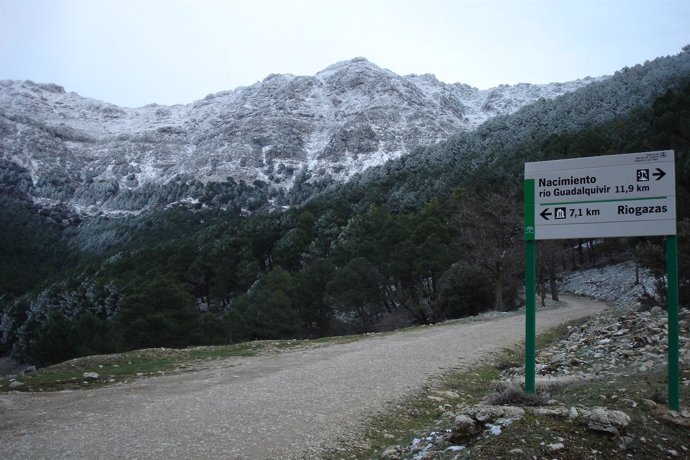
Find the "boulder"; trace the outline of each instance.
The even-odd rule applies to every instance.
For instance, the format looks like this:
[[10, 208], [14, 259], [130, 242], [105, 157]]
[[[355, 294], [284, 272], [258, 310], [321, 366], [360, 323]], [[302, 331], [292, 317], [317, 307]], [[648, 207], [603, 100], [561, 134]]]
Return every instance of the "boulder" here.
[[456, 444], [463, 444], [473, 437], [477, 435], [481, 432], [481, 429], [474, 419], [465, 414], [460, 414], [455, 417], [455, 423], [450, 436], [450, 442]]
[[383, 460], [397, 460], [401, 458], [401, 449], [397, 446], [389, 446], [391, 447], [386, 448], [381, 454], [380, 458]]
[[622, 411], [606, 409], [606, 408], [597, 407], [589, 411], [583, 411], [581, 419], [582, 423], [586, 425], [588, 429], [595, 431], [603, 432], [618, 436], [622, 430], [626, 428], [631, 421], [629, 416]]
[[99, 374], [95, 372], [86, 372], [83, 374], [83, 378], [88, 381], [91, 380], [91, 381], [98, 380], [99, 378]]

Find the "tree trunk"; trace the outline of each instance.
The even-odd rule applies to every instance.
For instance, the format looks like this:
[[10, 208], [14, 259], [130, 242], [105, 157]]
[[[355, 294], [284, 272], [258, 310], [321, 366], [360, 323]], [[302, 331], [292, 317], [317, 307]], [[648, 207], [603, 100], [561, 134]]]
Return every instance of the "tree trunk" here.
[[559, 300], [558, 295], [558, 290], [556, 270], [556, 265], [553, 259], [550, 264], [549, 277], [551, 294], [552, 300], [557, 301]]
[[544, 308], [545, 306], [546, 290], [546, 286], [544, 278], [544, 269], [540, 266], [538, 273], [537, 285], [537, 289], [540, 300], [541, 307]]
[[496, 275], [495, 298], [495, 309], [498, 311], [503, 311], [504, 306], [503, 303], [502, 286], [503, 288], [503, 270], [501, 262], [497, 260], [496, 265]]
[[593, 268], [596, 264], [596, 256], [594, 248], [594, 245], [592, 240], [588, 240], [587, 243], [588, 254], [589, 260], [589, 265]]

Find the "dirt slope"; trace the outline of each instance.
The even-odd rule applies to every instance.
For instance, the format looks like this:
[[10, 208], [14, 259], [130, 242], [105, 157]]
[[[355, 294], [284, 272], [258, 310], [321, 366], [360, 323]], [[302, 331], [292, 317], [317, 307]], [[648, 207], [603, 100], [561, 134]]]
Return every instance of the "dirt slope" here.
[[[339, 440], [356, 439], [363, 419], [450, 369], [469, 366], [504, 348], [524, 340], [524, 315], [513, 315], [501, 318], [455, 323], [406, 331], [346, 344], [247, 358], [236, 358], [216, 362], [212, 367], [194, 372], [148, 379], [129, 384], [91, 390], [50, 393], [11, 393], [0, 396], [0, 450], [3, 458], [220, 458], [228, 459], [317, 458], [322, 451]], [[568, 307], [537, 312], [539, 331], [570, 320], [586, 316], [606, 308], [602, 303], [567, 297]]]

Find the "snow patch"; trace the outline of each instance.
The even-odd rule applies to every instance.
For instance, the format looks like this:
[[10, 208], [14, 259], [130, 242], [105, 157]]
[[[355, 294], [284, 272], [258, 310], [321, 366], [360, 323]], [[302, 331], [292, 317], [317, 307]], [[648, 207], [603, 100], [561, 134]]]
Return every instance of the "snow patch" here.
[[622, 307], [632, 307], [638, 304], [641, 296], [646, 293], [655, 296], [656, 292], [654, 285], [655, 280], [650, 270], [640, 267], [639, 272], [639, 283], [636, 284], [636, 269], [634, 261], [629, 260], [618, 264], [582, 270], [564, 275], [559, 284], [559, 289], [563, 292], [584, 296], [607, 302], [611, 302]]

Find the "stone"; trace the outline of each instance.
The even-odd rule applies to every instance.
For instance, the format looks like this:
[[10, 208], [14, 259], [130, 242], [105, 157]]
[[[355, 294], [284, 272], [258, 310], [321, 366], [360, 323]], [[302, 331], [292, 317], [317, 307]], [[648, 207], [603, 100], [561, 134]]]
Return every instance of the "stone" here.
[[563, 443], [552, 443], [554, 444], [549, 444], [548, 446], [551, 451], [559, 451], [565, 448], [565, 447]]
[[642, 402], [642, 404], [648, 408], [652, 409], [657, 407], [657, 403], [655, 401], [648, 399], [643, 399]]
[[621, 411], [608, 409], [600, 407], [597, 407], [589, 411], [585, 411], [582, 418], [583, 423], [591, 430], [608, 433], [617, 437], [623, 429], [628, 426], [631, 420], [628, 415]]
[[520, 455], [524, 454], [524, 452], [523, 450], [519, 448], [514, 448], [516, 449], [513, 449], [508, 452], [509, 454]]
[[583, 364], [587, 364], [585, 362], [579, 359], [575, 358], [571, 358], [569, 362], [569, 365], [575, 367], [579, 366]]
[[397, 460], [401, 458], [401, 449], [397, 446], [390, 446], [383, 451], [380, 456], [381, 459], [390, 460]]
[[542, 416], [550, 416], [566, 418], [569, 416], [570, 412], [566, 407], [537, 407], [532, 410], [532, 413]]
[[474, 419], [465, 414], [456, 415], [454, 426], [451, 432], [450, 443], [461, 444], [472, 438], [480, 433], [481, 429]]
[[578, 417], [579, 417], [579, 413], [577, 409], [575, 407], [571, 407], [569, 411], [569, 418], [574, 419]]
[[461, 396], [456, 392], [452, 391], [448, 390], [450, 391], [436, 391], [435, 393], [441, 397], [448, 399], [457, 399]]
[[606, 345], [611, 343], [611, 339], [607, 338], [606, 338], [598, 341], [597, 343], [601, 345]]
[[621, 400], [621, 401], [629, 405], [633, 408], [635, 408], [639, 405], [638, 404], [637, 402], [627, 398], [625, 398]]
[[552, 355], [549, 359], [549, 363], [552, 364], [558, 364], [563, 363], [566, 361], [566, 357], [565, 353], [559, 353]]
[[88, 381], [89, 380], [93, 381], [99, 379], [99, 374], [95, 372], [86, 372], [83, 374], [83, 378]]
[[622, 436], [620, 439], [619, 444], [619, 448], [622, 450], [630, 450], [634, 448], [634, 440], [632, 437], [628, 436]]
[[432, 401], [441, 403], [445, 401], [443, 398], [436, 396], [427, 396], [427, 400], [428, 399]]
[[510, 418], [516, 420], [522, 418], [526, 412], [522, 407], [508, 406], [476, 405], [468, 412], [476, 420], [480, 422], [492, 422], [500, 418]]
[[24, 386], [24, 383], [19, 381], [14, 380], [10, 382], [9, 387], [11, 389], [16, 389], [20, 388]]

